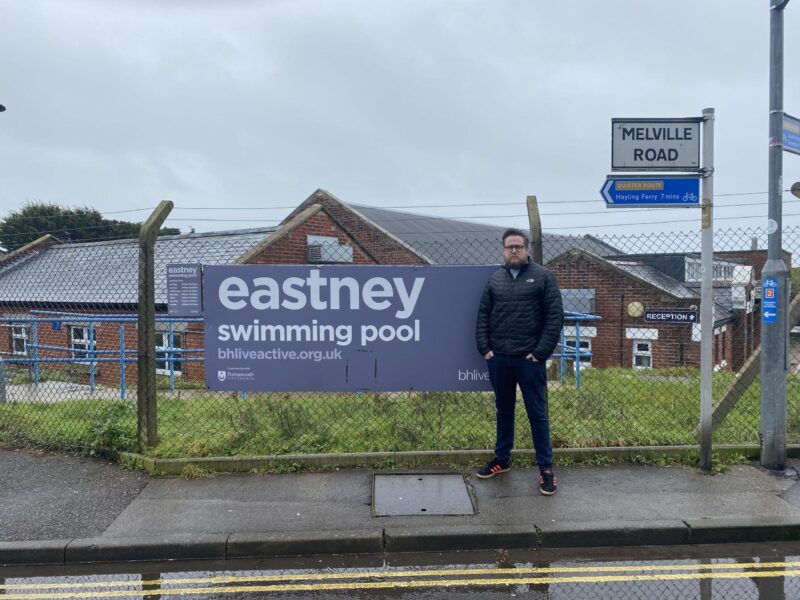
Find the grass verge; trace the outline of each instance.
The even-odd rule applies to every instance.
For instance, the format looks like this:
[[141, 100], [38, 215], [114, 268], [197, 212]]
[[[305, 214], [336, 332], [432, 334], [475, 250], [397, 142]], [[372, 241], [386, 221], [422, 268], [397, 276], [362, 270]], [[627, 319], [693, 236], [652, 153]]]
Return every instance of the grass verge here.
[[[495, 424], [493, 397], [488, 393], [367, 392], [363, 393], [254, 393], [246, 396], [198, 391], [176, 398], [160, 391], [158, 409], [159, 445], [147, 453], [153, 457], [190, 457], [455, 450], [492, 448], [494, 442]], [[551, 429], [555, 447], [567, 448], [696, 445], [694, 434], [699, 418], [699, 377], [697, 370], [641, 371], [613, 369], [584, 371], [580, 390], [571, 383], [551, 385], [549, 396]], [[47, 447], [91, 450], [107, 448], [120, 452], [136, 449], [136, 406], [128, 400], [64, 400], [45, 403], [0, 403], [0, 439], [16, 438]], [[734, 444], [758, 443], [759, 388], [754, 384], [715, 434], [715, 443]], [[789, 442], [800, 441], [800, 385], [794, 376], [789, 386]], [[518, 403], [516, 448], [531, 448], [529, 429], [522, 402]], [[733, 373], [716, 373], [714, 380], [715, 395], [720, 395], [733, 378]]]

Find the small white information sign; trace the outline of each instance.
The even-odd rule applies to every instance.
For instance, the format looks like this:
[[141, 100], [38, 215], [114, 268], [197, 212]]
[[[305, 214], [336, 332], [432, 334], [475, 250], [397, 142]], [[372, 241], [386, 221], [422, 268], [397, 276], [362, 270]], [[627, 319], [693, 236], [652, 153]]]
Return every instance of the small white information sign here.
[[179, 316], [190, 317], [203, 315], [202, 298], [202, 266], [198, 264], [168, 264], [167, 269], [167, 290], [168, 312], [169, 316]]

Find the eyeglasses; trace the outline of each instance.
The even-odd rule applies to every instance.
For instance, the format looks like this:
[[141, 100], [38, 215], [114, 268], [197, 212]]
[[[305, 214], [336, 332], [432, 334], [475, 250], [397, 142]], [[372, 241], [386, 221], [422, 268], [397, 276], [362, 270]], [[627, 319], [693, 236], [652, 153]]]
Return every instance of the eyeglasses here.
[[506, 245], [505, 244], [504, 249], [510, 251], [510, 252], [517, 251], [521, 251], [527, 247], [523, 245]]

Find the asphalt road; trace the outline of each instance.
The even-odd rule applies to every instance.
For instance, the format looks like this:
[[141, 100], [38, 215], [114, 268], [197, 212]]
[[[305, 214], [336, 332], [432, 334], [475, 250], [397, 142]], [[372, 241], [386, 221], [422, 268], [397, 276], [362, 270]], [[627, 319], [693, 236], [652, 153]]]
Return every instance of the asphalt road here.
[[148, 482], [148, 477], [140, 473], [126, 470], [115, 464], [89, 457], [69, 456], [30, 450], [0, 450], [0, 537], [5, 541], [60, 539], [99, 536], [142, 490]]
[[400, 598], [411, 600], [523, 598], [527, 599], [588, 598], [595, 600], [695, 599], [704, 600], [786, 600], [800, 597], [800, 543], [658, 548], [601, 549], [580, 553], [570, 550], [403, 555], [390, 560], [373, 556], [290, 559], [183, 564], [172, 562], [106, 567], [86, 566], [0, 569], [0, 597], [12, 600], [42, 600], [55, 597], [92, 598], [216, 598], [245, 599]]

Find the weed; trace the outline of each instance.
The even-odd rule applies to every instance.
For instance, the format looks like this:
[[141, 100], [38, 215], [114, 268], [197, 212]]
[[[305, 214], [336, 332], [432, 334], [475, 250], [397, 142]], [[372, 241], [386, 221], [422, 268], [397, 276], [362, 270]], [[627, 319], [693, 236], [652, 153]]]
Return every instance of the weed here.
[[135, 426], [136, 422], [136, 414], [133, 404], [125, 402], [113, 402], [107, 406], [105, 412], [93, 425], [90, 431], [90, 436], [89, 448], [94, 452], [107, 449], [118, 451], [134, 451], [137, 446], [137, 439]]
[[498, 569], [503, 569], [516, 568], [511, 558], [509, 551], [503, 548], [495, 550], [494, 563]]
[[204, 382], [192, 380], [186, 378], [180, 375], [173, 376], [173, 383], [171, 388], [170, 385], [170, 381], [168, 376], [156, 376], [156, 389], [161, 390], [167, 390], [171, 389], [180, 390], [200, 390], [204, 389]]
[[397, 468], [397, 461], [389, 458], [385, 458], [385, 459], [378, 461], [374, 464], [375, 468], [379, 470], [392, 470]]
[[210, 478], [215, 476], [215, 472], [193, 463], [189, 463], [182, 468], [180, 477], [187, 480], [194, 479]]
[[272, 417], [277, 430], [284, 439], [290, 439], [302, 432], [307, 430], [311, 419], [309, 410], [301, 404], [280, 399], [269, 403], [267, 407]]
[[[49, 381], [56, 381], [72, 383], [77, 383], [78, 379], [63, 371], [52, 369], [40, 368], [38, 372], [37, 379], [40, 384]], [[8, 383], [12, 385], [34, 384], [34, 372], [32, 367], [23, 368], [15, 367], [9, 374]]]
[[229, 413], [229, 418], [235, 434], [235, 438], [238, 440], [246, 439], [252, 436], [256, 429], [256, 422], [253, 403], [243, 399], [238, 394], [232, 402], [233, 410]]
[[300, 472], [303, 467], [301, 463], [294, 461], [290, 462], [286, 461], [281, 461], [273, 464], [272, 471], [274, 473], [291, 473]]
[[125, 455], [119, 455], [118, 458], [118, 464], [125, 469], [134, 471], [139, 469], [139, 467], [135, 458], [131, 456]]

